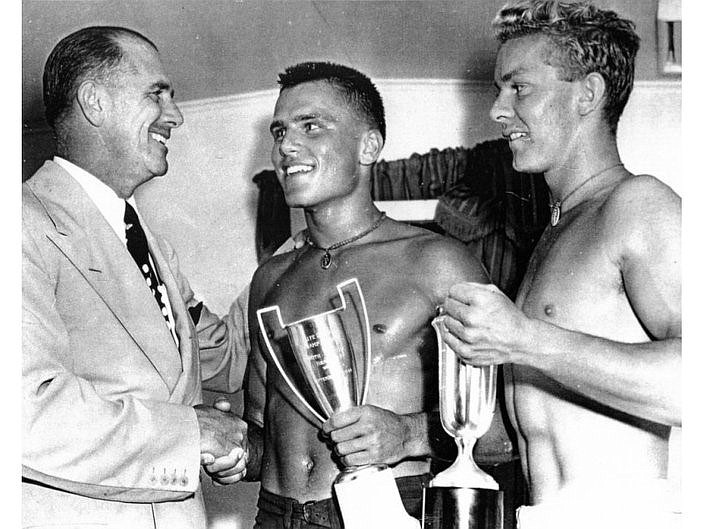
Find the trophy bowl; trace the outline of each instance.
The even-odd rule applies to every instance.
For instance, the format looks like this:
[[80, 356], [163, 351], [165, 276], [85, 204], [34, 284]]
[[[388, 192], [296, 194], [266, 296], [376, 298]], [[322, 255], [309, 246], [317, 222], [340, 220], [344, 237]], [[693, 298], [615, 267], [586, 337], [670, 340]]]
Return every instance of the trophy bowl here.
[[[257, 310], [257, 318], [267, 351], [282, 377], [295, 396], [316, 419], [323, 423], [335, 413], [364, 404], [366, 398], [371, 368], [370, 327], [365, 301], [358, 280], [353, 278], [336, 285], [341, 307], [285, 324], [278, 305]], [[362, 363], [358, 362], [355, 349], [351, 344], [342, 319], [343, 312], [350, 309], [345, 295], [346, 291], [353, 301], [357, 295], [357, 303], [353, 302], [361, 313], [363, 324]], [[356, 479], [372, 471], [385, 469], [387, 465], [364, 465], [366, 466], [344, 468], [336, 479], [336, 483]], [[286, 347], [274, 347], [274, 337], [283, 335]], [[288, 353], [294, 357], [297, 373], [288, 357]]]
[[442, 339], [443, 315], [435, 318], [432, 323], [437, 336], [439, 360], [439, 404], [441, 423], [445, 431], [454, 438], [458, 449], [457, 457], [450, 467], [435, 476], [424, 491], [424, 529], [448, 528], [467, 529], [500, 529], [503, 525], [503, 495], [494, 479], [478, 467], [473, 458], [472, 452], [477, 439], [486, 433], [490, 426], [495, 409], [496, 397], [497, 366], [473, 366], [462, 361]]

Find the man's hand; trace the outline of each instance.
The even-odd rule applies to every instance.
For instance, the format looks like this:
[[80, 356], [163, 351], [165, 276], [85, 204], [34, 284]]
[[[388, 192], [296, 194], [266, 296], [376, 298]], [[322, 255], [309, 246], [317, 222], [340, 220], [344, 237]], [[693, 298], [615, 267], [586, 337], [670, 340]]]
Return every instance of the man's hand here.
[[308, 235], [308, 229], [302, 229], [294, 235], [292, 238], [294, 242], [294, 249], [298, 249], [304, 246], [306, 243]]
[[[249, 443], [245, 442], [242, 445], [247, 447], [247, 450], [237, 446], [231, 450], [229, 454], [216, 458], [211, 453], [202, 453], [201, 458], [201, 463], [216, 485], [227, 485], [243, 480], [247, 473], [246, 468], [249, 458]], [[218, 397], [214, 402], [213, 407], [218, 410], [225, 413], [230, 412], [231, 406], [229, 401], [223, 397]]]
[[534, 341], [531, 336], [532, 322], [515, 304], [494, 285], [467, 282], [456, 285], [450, 289], [448, 297], [443, 305], [444, 319], [443, 339], [450, 348], [468, 364], [479, 366], [512, 362], [517, 363], [528, 363], [524, 353], [530, 353]]
[[388, 410], [369, 405], [364, 405], [337, 413], [324, 423], [322, 429], [334, 444], [334, 450], [340, 457], [345, 466], [358, 466], [368, 464], [393, 464], [411, 455], [408, 449], [408, 443], [413, 440], [411, 423], [414, 419], [410, 416], [396, 414]]
[[221, 484], [235, 483], [244, 477], [248, 456], [247, 433], [247, 424], [238, 417], [229, 412], [229, 404], [218, 400], [213, 408], [203, 405], [194, 406], [198, 418], [201, 437], [201, 461], [205, 469], [215, 482]]
[[213, 463], [204, 465], [204, 468], [216, 485], [229, 485], [241, 481], [247, 475], [246, 467], [249, 455], [246, 451], [239, 447], [235, 447], [228, 455], [222, 456], [215, 459]]

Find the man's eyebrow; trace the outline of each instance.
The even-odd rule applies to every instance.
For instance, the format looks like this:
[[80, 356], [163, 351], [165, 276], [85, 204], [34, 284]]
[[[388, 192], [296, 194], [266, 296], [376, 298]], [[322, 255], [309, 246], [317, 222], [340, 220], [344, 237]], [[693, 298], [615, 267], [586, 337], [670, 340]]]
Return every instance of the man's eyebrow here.
[[501, 76], [500, 81], [502, 82], [506, 82], [510, 81], [513, 77], [519, 73], [520, 73], [521, 69], [515, 69], [508, 72]]
[[164, 81], [158, 81], [154, 83], [149, 87], [150, 92], [151, 91], [158, 90], [162, 91], [166, 91], [170, 93], [171, 97], [173, 97], [175, 92], [174, 91], [170, 84]]
[[[308, 112], [306, 113], [298, 114], [293, 117], [291, 121], [293, 123], [298, 123], [314, 119], [318, 119], [329, 120], [334, 121], [334, 118], [323, 113], [317, 112]], [[285, 126], [281, 120], [274, 120], [270, 125], [269, 129], [272, 131], [277, 128]]]
[[300, 114], [294, 116], [293, 121], [296, 122], [306, 121], [312, 119], [325, 119], [327, 117], [319, 112], [309, 112]]

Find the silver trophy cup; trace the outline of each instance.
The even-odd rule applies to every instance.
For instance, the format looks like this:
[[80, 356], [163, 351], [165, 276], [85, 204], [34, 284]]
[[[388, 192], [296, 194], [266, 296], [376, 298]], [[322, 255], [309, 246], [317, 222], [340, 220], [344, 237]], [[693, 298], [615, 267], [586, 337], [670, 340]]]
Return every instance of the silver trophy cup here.
[[495, 407], [496, 393], [497, 366], [474, 367], [461, 361], [441, 338], [442, 315], [431, 322], [437, 334], [439, 357], [439, 398], [441, 423], [445, 431], [455, 439], [458, 449], [456, 460], [449, 468], [435, 476], [424, 491], [423, 529], [503, 529], [503, 496], [496, 481], [478, 467], [473, 458], [472, 451], [477, 439], [486, 433], [490, 426]]
[[[278, 305], [257, 310], [257, 317], [267, 350], [282, 377], [295, 396], [315, 418], [324, 423], [332, 414], [365, 403], [371, 367], [370, 326], [365, 301], [358, 280], [353, 278], [336, 285], [341, 304], [341, 307], [299, 320], [285, 325]], [[352, 299], [356, 296], [364, 325], [362, 331], [362, 375], [355, 349], [351, 344], [342, 319], [344, 311], [349, 310], [345, 295], [346, 288]], [[362, 467], [345, 468], [336, 479], [336, 483], [342, 483], [387, 468], [383, 465], [369, 465]], [[296, 363], [291, 363], [291, 355]]]

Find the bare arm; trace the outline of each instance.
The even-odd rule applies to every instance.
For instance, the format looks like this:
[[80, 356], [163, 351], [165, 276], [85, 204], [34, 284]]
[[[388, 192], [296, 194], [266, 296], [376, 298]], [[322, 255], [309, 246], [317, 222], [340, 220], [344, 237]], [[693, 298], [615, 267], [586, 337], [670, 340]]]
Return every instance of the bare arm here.
[[[371, 463], [392, 464], [409, 459], [416, 459], [430, 456], [442, 459], [453, 459], [454, 447], [452, 440], [442, 429], [437, 411], [431, 410], [402, 414], [377, 406], [365, 405], [336, 414], [323, 424], [323, 432], [328, 435], [335, 445], [335, 450], [346, 465], [359, 465]], [[418, 288], [426, 293], [431, 301], [428, 306], [430, 311], [419, 319], [429, 322], [435, 315], [435, 308], [446, 295], [450, 285], [462, 278], [467, 280], [486, 281], [486, 274], [477, 260], [473, 258], [464, 246], [448, 239], [437, 238], [411, 252], [419, 260], [414, 268], [418, 274]], [[422, 344], [416, 339], [415, 346], [424, 348], [423, 354], [434, 354], [433, 365], [437, 365], [437, 354], [435, 347]], [[437, 401], [435, 394], [429, 401]], [[398, 391], [405, 391], [403, 384]]]
[[246, 479], [250, 481], [261, 480], [262, 457], [264, 449], [264, 418], [266, 402], [267, 365], [260, 347], [258, 320], [256, 314], [256, 309], [261, 308], [264, 289], [271, 282], [266, 275], [266, 266], [255, 273], [251, 286], [248, 314], [248, 321], [251, 339], [251, 348], [245, 376], [244, 417], [248, 424], [249, 446], [250, 451]]
[[612, 251], [621, 271], [626, 295], [632, 309], [651, 340], [638, 343], [625, 343], [559, 327], [550, 323], [526, 316], [494, 287], [471, 284], [455, 286], [445, 306], [449, 314], [447, 342], [458, 354], [473, 364], [514, 363], [535, 367], [570, 389], [611, 407], [651, 421], [679, 427], [681, 420], [680, 385], [681, 353], [680, 266], [680, 199], [664, 186], [651, 179], [639, 177], [623, 187], [607, 205], [604, 217], [607, 223], [619, 219], [615, 243], [605, 251]]

